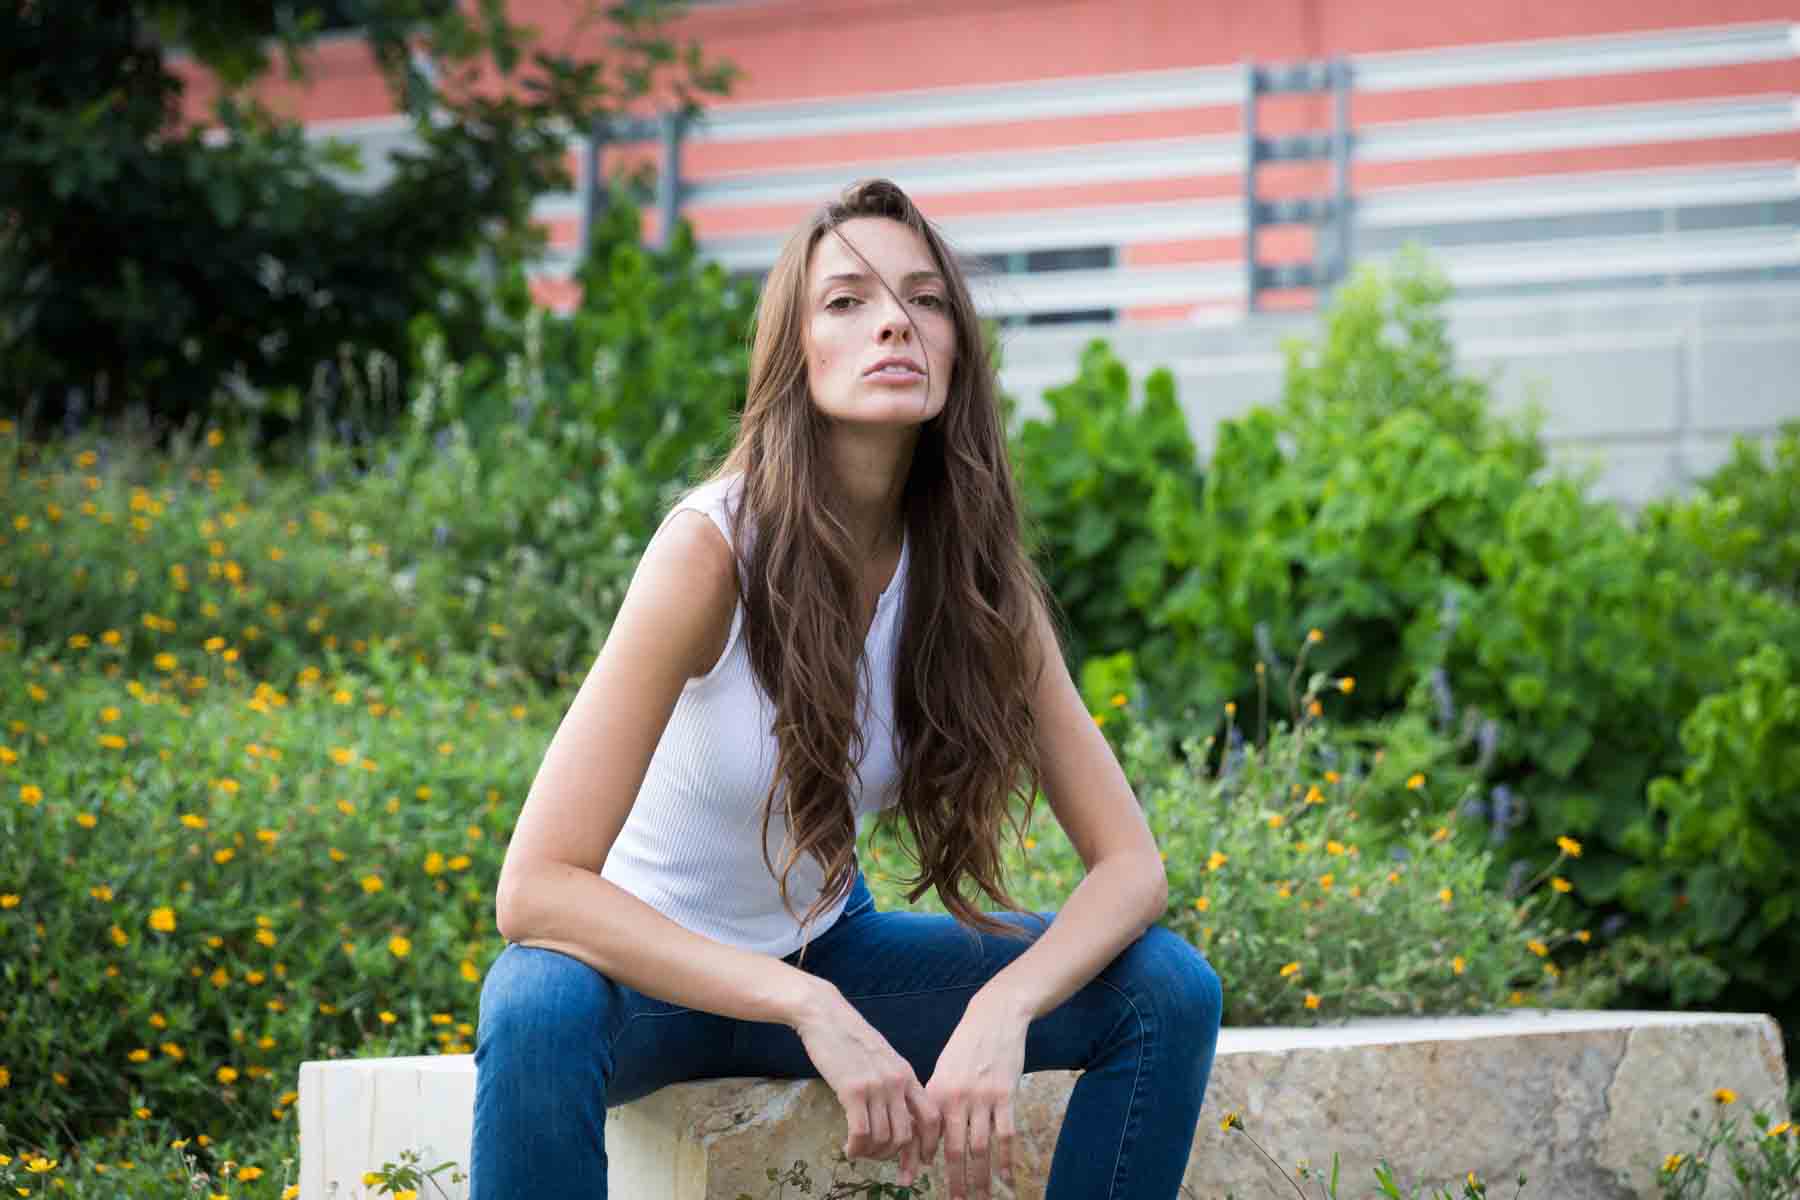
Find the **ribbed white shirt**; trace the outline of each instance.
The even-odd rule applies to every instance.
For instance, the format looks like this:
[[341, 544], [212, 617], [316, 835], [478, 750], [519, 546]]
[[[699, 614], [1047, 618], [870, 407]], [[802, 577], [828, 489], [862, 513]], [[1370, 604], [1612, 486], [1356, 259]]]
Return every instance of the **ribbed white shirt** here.
[[[601, 870], [601, 875], [688, 929], [744, 949], [783, 957], [803, 944], [799, 923], [784, 907], [758, 838], [763, 804], [777, 762], [772, 703], [755, 678], [748, 655], [741, 602], [735, 605], [725, 649], [707, 674], [687, 681], [654, 753], [633, 807]], [[858, 705], [865, 750], [853, 776], [851, 801], [859, 830], [864, 816], [895, 802], [899, 763], [893, 728], [893, 679], [910, 546], [906, 539], [893, 577], [879, 599], [864, 649], [867, 669]], [[690, 508], [708, 515], [742, 562], [744, 555], [731, 524], [741, 478], [710, 481], [691, 492], [663, 518]], [[809, 854], [800, 857], [788, 878], [795, 912], [803, 916], [822, 890], [823, 872]], [[769, 858], [780, 865], [787, 830], [778, 795], [769, 827]], [[842, 915], [842, 900], [819, 915], [806, 936], [818, 937]]]

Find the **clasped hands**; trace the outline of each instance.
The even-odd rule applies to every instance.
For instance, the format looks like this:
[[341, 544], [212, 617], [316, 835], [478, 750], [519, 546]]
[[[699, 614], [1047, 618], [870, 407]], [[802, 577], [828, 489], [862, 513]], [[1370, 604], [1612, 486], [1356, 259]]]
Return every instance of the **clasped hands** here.
[[945, 1046], [929, 1082], [922, 1085], [906, 1060], [842, 998], [818, 1017], [796, 1027], [812, 1063], [845, 1108], [849, 1131], [845, 1152], [850, 1158], [899, 1159], [899, 1184], [909, 1187], [923, 1165], [932, 1162], [942, 1138], [950, 1200], [983, 1200], [991, 1194], [991, 1181], [998, 1172], [1012, 1184], [1016, 1147], [1013, 1096], [1023, 1071], [1027, 1018], [976, 996]]

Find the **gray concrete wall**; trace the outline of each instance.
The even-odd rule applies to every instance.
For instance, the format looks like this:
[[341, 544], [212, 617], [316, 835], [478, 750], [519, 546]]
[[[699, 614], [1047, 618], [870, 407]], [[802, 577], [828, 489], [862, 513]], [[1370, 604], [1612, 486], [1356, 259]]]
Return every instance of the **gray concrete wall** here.
[[[1783, 421], [1800, 419], [1800, 284], [1777, 283], [1462, 301], [1449, 307], [1452, 334], [1462, 368], [1491, 377], [1498, 406], [1513, 410], [1535, 395], [1547, 408], [1544, 436], [1554, 464], [1599, 464], [1598, 493], [1633, 504], [1683, 488], [1727, 460], [1735, 434], [1767, 439]], [[1064, 326], [1010, 330], [1004, 338], [1002, 384], [1018, 399], [1020, 417], [1043, 414], [1042, 391], [1072, 378], [1081, 348], [1092, 337], [1106, 337], [1130, 368], [1135, 387], [1156, 366], [1174, 371], [1180, 400], [1202, 452], [1210, 454], [1217, 422], [1280, 399], [1283, 363], [1279, 347], [1284, 336], [1317, 334], [1315, 317], [1268, 315], [1237, 324], [1208, 327]]]

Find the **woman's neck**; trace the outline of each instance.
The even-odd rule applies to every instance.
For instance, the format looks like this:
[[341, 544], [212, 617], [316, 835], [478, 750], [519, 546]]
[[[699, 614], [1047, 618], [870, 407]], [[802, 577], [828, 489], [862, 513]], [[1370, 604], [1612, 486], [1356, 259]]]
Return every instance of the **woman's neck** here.
[[917, 438], [917, 429], [852, 431], [839, 426], [828, 453], [844, 505], [843, 516], [858, 551], [864, 561], [874, 560], [899, 546], [905, 530], [901, 502]]

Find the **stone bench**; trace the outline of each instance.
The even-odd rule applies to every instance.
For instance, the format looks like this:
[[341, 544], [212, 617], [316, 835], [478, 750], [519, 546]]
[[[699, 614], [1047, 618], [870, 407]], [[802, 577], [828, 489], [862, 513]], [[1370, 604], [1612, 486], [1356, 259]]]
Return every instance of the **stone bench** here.
[[[1328, 1169], [1334, 1150], [1342, 1155], [1342, 1198], [1374, 1195], [1373, 1165], [1385, 1156], [1403, 1180], [1448, 1183], [1470, 1171], [1507, 1188], [1522, 1171], [1529, 1200], [1604, 1200], [1656, 1196], [1655, 1174], [1665, 1154], [1693, 1149], [1685, 1119], [1710, 1108], [1713, 1089], [1731, 1087], [1743, 1112], [1757, 1106], [1785, 1117], [1785, 1070], [1779, 1029], [1766, 1015], [1519, 1010], [1481, 1017], [1369, 1020], [1311, 1028], [1227, 1028], [1221, 1036], [1209, 1092], [1187, 1168], [1186, 1183], [1201, 1200], [1292, 1194], [1241, 1135], [1220, 1130], [1222, 1114], [1237, 1109], [1259, 1142], [1290, 1169], [1302, 1158]], [[611, 1195], [619, 1200], [733, 1200], [770, 1194], [766, 1170], [806, 1160], [816, 1182], [831, 1178], [833, 1152], [847, 1138], [843, 1114], [831, 1093], [820, 1083], [733, 1079], [673, 1086], [608, 1113]], [[361, 1174], [411, 1148], [430, 1166], [448, 1159], [468, 1167], [474, 1083], [471, 1055], [306, 1062], [300, 1072], [301, 1200], [345, 1200], [362, 1195]], [[1038, 1198], [1075, 1074], [1055, 1071], [1025, 1077], [1016, 1109], [1023, 1142], [1017, 1199]], [[892, 1164], [858, 1163], [857, 1173], [892, 1180]], [[466, 1197], [466, 1185], [445, 1187], [454, 1200]], [[948, 1195], [938, 1176], [931, 1194]]]

